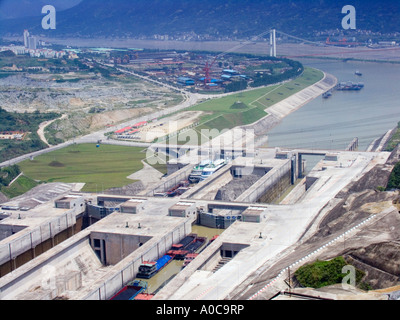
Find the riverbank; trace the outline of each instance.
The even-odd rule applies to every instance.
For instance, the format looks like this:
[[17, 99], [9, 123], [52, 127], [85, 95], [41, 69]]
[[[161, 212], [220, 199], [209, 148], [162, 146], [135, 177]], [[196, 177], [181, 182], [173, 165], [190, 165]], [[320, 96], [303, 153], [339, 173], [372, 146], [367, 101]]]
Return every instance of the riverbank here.
[[[55, 44], [82, 47], [95, 47], [128, 48], [190, 51], [224, 52], [235, 47], [235, 52], [241, 53], [260, 54], [269, 55], [270, 47], [268, 40], [262, 41], [256, 41], [249, 43], [242, 41], [188, 41], [166, 40], [113, 39], [104, 38], [90, 39], [68, 38], [64, 39], [52, 38], [40, 38], [44, 41]], [[303, 43], [298, 44], [290, 43], [279, 43], [277, 47], [277, 55], [295, 59], [309, 57], [318, 57], [323, 56], [344, 59], [357, 59], [381, 61], [391, 60], [400, 62], [399, 47], [393, 47], [374, 49], [362, 46], [353, 48], [332, 46], [319, 46]], [[3, 39], [12, 41], [21, 40], [21, 37], [7, 37]]]
[[337, 83], [337, 78], [330, 74], [324, 73], [324, 77], [316, 83], [269, 107], [264, 110], [268, 115], [254, 123], [246, 126], [242, 126], [243, 129], [254, 129], [255, 136], [265, 135], [267, 133], [280, 123], [281, 120], [287, 116], [321, 95], [325, 92], [333, 88]]
[[[305, 59], [300, 61], [306, 66], [316, 68], [334, 76], [340, 82], [363, 82], [365, 86], [361, 91], [332, 91], [332, 96], [327, 99], [314, 99], [298, 111], [286, 116], [280, 123], [268, 133], [268, 146], [273, 147], [343, 150], [356, 136], [359, 141], [359, 150], [367, 150], [371, 142], [396, 126], [400, 118], [400, 110], [398, 106], [400, 95], [398, 88], [398, 75], [400, 71], [400, 65], [396, 64], [362, 62], [315, 59]], [[361, 72], [362, 76], [355, 75], [356, 69]]]

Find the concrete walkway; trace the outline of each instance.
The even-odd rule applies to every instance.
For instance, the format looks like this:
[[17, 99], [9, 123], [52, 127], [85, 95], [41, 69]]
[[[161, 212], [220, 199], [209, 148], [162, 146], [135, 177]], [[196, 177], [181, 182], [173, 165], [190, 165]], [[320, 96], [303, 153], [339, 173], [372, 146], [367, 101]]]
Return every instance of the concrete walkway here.
[[264, 110], [269, 113], [281, 119], [285, 117], [291, 113], [297, 110], [309, 102], [321, 95], [325, 92], [333, 88], [337, 83], [337, 79], [332, 75], [324, 73], [324, 77], [318, 82], [283, 100]]
[[157, 183], [159, 183], [163, 175], [163, 173], [162, 173], [151, 166], [144, 161], [142, 161], [143, 165], [144, 165], [143, 169], [140, 170], [128, 176], [127, 178], [133, 180], [138, 180], [142, 181], [143, 184], [146, 189], [156, 184]]

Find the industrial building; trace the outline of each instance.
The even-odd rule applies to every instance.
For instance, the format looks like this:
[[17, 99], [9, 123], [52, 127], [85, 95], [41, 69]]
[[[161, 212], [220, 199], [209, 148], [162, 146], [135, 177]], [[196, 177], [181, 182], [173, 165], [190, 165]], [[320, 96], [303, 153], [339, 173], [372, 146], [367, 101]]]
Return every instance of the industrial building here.
[[195, 84], [195, 81], [193, 79], [185, 77], [177, 77], [179, 78], [177, 80], [178, 84], [186, 86], [190, 86]]
[[[234, 81], [241, 80], [251, 84], [254, 78], [258, 73], [254, 71], [258, 66], [260, 69], [270, 62], [262, 57], [252, 58], [244, 57], [240, 57], [240, 62], [234, 60], [234, 54], [222, 54], [218, 55], [208, 54], [203, 54], [190, 52], [178, 53], [174, 51], [162, 51], [155, 53], [144, 50], [140, 51], [131, 49], [125, 52], [123, 56], [117, 56], [104, 61], [115, 64], [122, 64], [125, 69], [147, 75], [151, 78], [180, 87], [185, 87], [192, 92], [224, 92], [226, 87]], [[269, 72], [274, 68], [272, 62]]]

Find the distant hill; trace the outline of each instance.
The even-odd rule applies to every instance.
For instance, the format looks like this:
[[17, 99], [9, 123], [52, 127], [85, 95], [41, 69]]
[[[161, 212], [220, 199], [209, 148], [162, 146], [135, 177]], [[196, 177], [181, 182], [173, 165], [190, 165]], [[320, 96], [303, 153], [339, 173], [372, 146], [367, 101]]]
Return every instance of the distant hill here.
[[57, 12], [57, 30], [42, 30], [41, 25], [41, 16], [26, 18], [4, 20], [0, 21], [0, 35], [20, 35], [25, 28], [29, 29], [32, 34], [43, 34], [49, 36], [97, 37], [147, 37], [155, 34], [166, 35], [192, 34], [239, 38], [257, 35], [274, 27], [279, 30], [298, 36], [316, 35], [318, 31], [341, 29], [341, 21], [344, 16], [341, 12], [343, 6], [351, 3], [357, 9], [357, 29], [383, 33], [400, 32], [400, 1], [396, 0], [377, 1], [372, 0], [263, 0], [131, 0], [85, 0], [70, 9]]

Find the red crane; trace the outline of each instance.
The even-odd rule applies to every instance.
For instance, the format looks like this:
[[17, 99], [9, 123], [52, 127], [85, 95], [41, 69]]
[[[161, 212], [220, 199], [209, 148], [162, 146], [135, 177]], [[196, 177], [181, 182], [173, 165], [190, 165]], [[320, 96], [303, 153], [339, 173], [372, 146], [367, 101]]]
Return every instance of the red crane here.
[[204, 68], [205, 74], [204, 82], [205, 86], [206, 84], [211, 82], [210, 70], [215, 62], [218, 56], [216, 56], [210, 65], [207, 60], [205, 67]]

